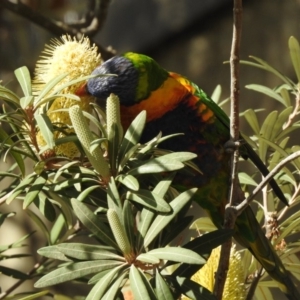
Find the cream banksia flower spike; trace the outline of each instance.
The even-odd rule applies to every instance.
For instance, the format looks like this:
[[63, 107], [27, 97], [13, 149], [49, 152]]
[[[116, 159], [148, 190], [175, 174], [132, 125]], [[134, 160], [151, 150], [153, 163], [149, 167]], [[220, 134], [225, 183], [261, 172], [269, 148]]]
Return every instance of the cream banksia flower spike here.
[[[84, 37], [79, 40], [73, 39], [68, 35], [63, 35], [60, 40], [56, 39], [52, 40], [51, 44], [46, 46], [40, 59], [36, 64], [35, 73], [35, 77], [32, 84], [34, 93], [38, 94], [49, 81], [63, 74], [67, 74], [55, 87], [55, 89], [75, 79], [85, 76], [90, 75], [92, 72], [101, 62], [96, 45], [91, 46], [88, 38]], [[73, 132], [73, 129], [69, 128], [72, 124], [67, 109], [76, 104], [84, 111], [90, 111], [90, 107], [89, 103], [94, 102], [93, 96], [82, 96], [79, 101], [68, 98], [67, 94], [74, 94], [77, 89], [82, 85], [82, 81], [68, 86], [63, 89], [60, 94], [65, 94], [67, 97], [61, 96], [55, 99], [46, 113], [52, 124], [58, 127], [63, 127], [65, 133], [58, 131], [54, 131], [54, 139], [62, 138], [67, 134]], [[69, 142], [55, 147], [55, 154], [72, 158], [78, 153], [78, 149], [74, 143]], [[40, 148], [44, 147], [46, 143], [40, 131], [37, 134], [37, 142]], [[49, 93], [54, 91], [52, 89]]]
[[[234, 244], [231, 249], [229, 267], [223, 293], [222, 300], [244, 300], [246, 297], [246, 288], [244, 282], [245, 278], [244, 277], [245, 272], [243, 266], [240, 253], [236, 251]], [[215, 274], [217, 270], [219, 262], [221, 247], [216, 247], [212, 252], [206, 264], [196, 273], [191, 277], [192, 280], [200, 284], [212, 292], [214, 287], [215, 279]], [[185, 297], [184, 297], [181, 299], [190, 299]]]
[[110, 171], [109, 166], [107, 162], [103, 156], [103, 153], [100, 147], [95, 148], [95, 146], [91, 151], [91, 145], [94, 140], [94, 138], [87, 121], [83, 114], [82, 109], [77, 105], [73, 105], [69, 110], [70, 118], [74, 128], [76, 134], [84, 150], [84, 151], [92, 166], [102, 177], [104, 182], [107, 183], [110, 177]]
[[131, 261], [134, 256], [132, 252], [132, 248], [130, 244], [129, 240], [125, 232], [124, 227], [121, 223], [121, 222], [116, 211], [115, 210], [110, 208], [107, 212], [107, 217], [112, 231], [116, 241], [119, 247], [127, 261]]
[[114, 123], [117, 126], [118, 130], [118, 135], [119, 141], [120, 143], [123, 136], [123, 129], [121, 124], [120, 111], [120, 105], [118, 96], [117, 96], [113, 94], [109, 94], [111, 95], [107, 98], [106, 105], [107, 125], [107, 132], [109, 137], [111, 131]]

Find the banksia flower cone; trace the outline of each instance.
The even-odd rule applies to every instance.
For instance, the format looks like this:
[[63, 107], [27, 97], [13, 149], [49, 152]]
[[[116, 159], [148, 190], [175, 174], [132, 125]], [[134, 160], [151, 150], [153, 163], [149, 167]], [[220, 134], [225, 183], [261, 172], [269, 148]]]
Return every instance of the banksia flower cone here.
[[[246, 290], [244, 282], [244, 271], [240, 253], [235, 250], [235, 245], [231, 249], [229, 268], [226, 280], [222, 300], [244, 300], [246, 297]], [[192, 280], [198, 283], [212, 292], [214, 287], [215, 279], [215, 274], [216, 274], [219, 262], [221, 247], [216, 247], [212, 252], [206, 264], [196, 273], [191, 277]], [[190, 299], [185, 297], [184, 297], [181, 299]]]
[[[46, 46], [40, 59], [36, 64], [35, 75], [33, 82], [33, 89], [36, 94], [40, 92], [47, 83], [52, 79], [64, 73], [68, 75], [54, 87], [56, 88], [73, 80], [85, 76], [90, 75], [92, 72], [101, 62], [100, 56], [95, 45], [91, 46], [88, 38], [86, 37], [79, 40], [73, 39], [67, 35], [63, 35], [60, 40], [54, 39], [51, 44]], [[73, 100], [67, 97], [67, 94], [74, 94], [82, 83], [80, 82], [66, 87], [60, 94], [66, 94], [66, 97], [62, 96], [55, 99], [48, 110], [47, 114], [53, 125], [62, 129], [54, 132], [54, 138], [57, 139], [65, 136], [74, 131], [70, 129], [71, 123], [68, 111], [60, 111], [63, 109], [67, 109], [76, 104], [84, 111], [90, 111], [89, 103], [93, 102], [94, 98], [88, 95], [82, 96], [80, 101]], [[73, 158], [78, 152], [76, 144], [69, 142], [55, 147], [55, 154]], [[37, 132], [37, 142], [40, 148], [46, 144], [40, 132]]]

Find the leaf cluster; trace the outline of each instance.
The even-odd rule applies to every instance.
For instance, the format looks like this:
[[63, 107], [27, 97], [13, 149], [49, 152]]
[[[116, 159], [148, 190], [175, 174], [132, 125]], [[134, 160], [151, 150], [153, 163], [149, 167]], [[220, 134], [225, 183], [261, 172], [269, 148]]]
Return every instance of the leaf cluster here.
[[[263, 162], [267, 165], [269, 170], [273, 170], [284, 159], [299, 150], [298, 141], [300, 122], [299, 118], [300, 110], [300, 93], [299, 89], [300, 75], [300, 48], [296, 37], [291, 37], [288, 42], [290, 53], [291, 63], [294, 69], [296, 81], [294, 81], [267, 62], [257, 57], [250, 56], [251, 60], [243, 60], [240, 64], [260, 69], [260, 70], [271, 73], [283, 83], [273, 88], [256, 83], [246, 85], [246, 88], [277, 102], [278, 109], [270, 112], [263, 108], [250, 108], [240, 114], [247, 122], [251, 131], [251, 135], [241, 135], [256, 151]], [[299, 236], [299, 214], [300, 198], [299, 193], [300, 189], [299, 180], [300, 161], [298, 157], [289, 164], [284, 166], [280, 172], [276, 174], [274, 178], [282, 190], [289, 203], [289, 207], [284, 207], [270, 188], [264, 188], [261, 194], [263, 199], [256, 197], [252, 206], [257, 213], [257, 218], [265, 229], [267, 235], [277, 251], [285, 266], [299, 282], [300, 278], [300, 262], [298, 256], [300, 251]], [[243, 249], [238, 251], [242, 254], [242, 261], [245, 272], [245, 282], [247, 287], [254, 283], [253, 276], [260, 276], [258, 283], [255, 289], [255, 298], [260, 299], [271, 299], [275, 296], [271, 294], [271, 288], [278, 287], [277, 283], [269, 278], [266, 272], [257, 275], [260, 266], [248, 250]], [[257, 187], [262, 180], [261, 174], [257, 172], [252, 173], [248, 171], [239, 172], [239, 179], [246, 196], [251, 195], [253, 188]], [[200, 218], [191, 225], [191, 229], [207, 232], [214, 231], [215, 227], [209, 218]], [[217, 86], [212, 95], [212, 99], [221, 106], [227, 103], [230, 99], [221, 101], [221, 87]]]
[[[146, 112], [141, 112], [123, 135], [117, 96], [111, 95], [107, 101], [107, 109], [105, 114], [96, 104], [92, 104], [93, 114], [82, 111], [77, 104], [69, 109], [73, 132], [63, 138], [56, 139], [53, 132], [60, 129], [53, 124], [47, 115], [47, 110], [65, 86], [55, 88], [65, 75], [50, 81], [37, 95], [33, 95], [30, 76], [25, 66], [15, 72], [25, 97], [19, 97], [5, 87], [0, 86], [0, 96], [4, 103], [1, 121], [9, 126], [9, 133], [0, 131], [1, 153], [13, 159], [13, 163], [9, 170], [2, 172], [0, 180], [10, 177], [11, 183], [1, 191], [1, 203], [9, 204], [13, 201], [19, 201], [30, 218], [45, 236], [47, 246], [37, 251], [44, 258], [27, 274], [20, 274], [15, 270], [2, 270], [3, 274], [15, 277], [23, 281], [37, 276], [41, 278], [34, 284], [37, 289], [72, 281], [94, 285], [86, 299], [123, 299], [122, 288], [130, 288], [137, 299], [176, 299], [184, 294], [193, 299], [214, 299], [212, 293], [189, 279], [204, 264], [212, 249], [221, 244], [232, 235], [232, 231], [218, 230], [186, 242], [179, 246], [175, 244], [175, 237], [183, 235], [193, 217], [185, 215], [197, 189], [191, 189], [179, 193], [172, 185], [172, 181], [178, 171], [184, 168], [196, 168], [191, 161], [197, 155], [187, 152], [172, 153], [158, 149], [159, 143], [173, 136], [164, 137], [160, 134], [146, 144], [139, 143], [146, 120]], [[78, 145], [78, 156], [73, 159], [55, 156], [54, 147], [70, 141]], [[41, 133], [47, 145], [41, 148], [36, 138], [37, 131]], [[40, 297], [41, 293], [32, 293], [31, 299]], [[63, 95], [77, 101], [76, 95]], [[84, 236], [90, 242], [81, 241]], [[10, 215], [1, 215], [3, 220]], [[73, 84], [80, 79], [68, 83]], [[4, 249], [14, 247], [10, 245]]]

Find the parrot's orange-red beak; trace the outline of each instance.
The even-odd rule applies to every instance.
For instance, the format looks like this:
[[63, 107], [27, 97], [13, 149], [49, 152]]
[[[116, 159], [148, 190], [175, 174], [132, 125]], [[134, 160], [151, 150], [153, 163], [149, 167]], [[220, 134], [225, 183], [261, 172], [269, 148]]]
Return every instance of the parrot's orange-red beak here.
[[75, 96], [76, 95], [80, 97], [88, 95], [87, 88], [86, 90], [87, 83], [83, 83], [75, 92]]

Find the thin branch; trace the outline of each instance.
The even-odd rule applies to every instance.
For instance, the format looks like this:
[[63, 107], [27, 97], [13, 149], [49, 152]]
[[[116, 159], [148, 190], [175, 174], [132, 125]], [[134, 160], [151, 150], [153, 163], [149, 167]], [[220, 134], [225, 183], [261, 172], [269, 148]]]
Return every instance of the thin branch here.
[[300, 191], [300, 184], [298, 184], [298, 185], [295, 189], [294, 193], [290, 201], [289, 202], [289, 206], [285, 206], [278, 217], [277, 218], [278, 221], [280, 221], [283, 217], [289, 208], [296, 202], [293, 201], [295, 201], [297, 196], [299, 195]]
[[[230, 59], [231, 85], [231, 118], [230, 131], [231, 141], [235, 147], [231, 159], [231, 177], [229, 197], [229, 204], [225, 207], [224, 228], [234, 228], [234, 226], [237, 215], [236, 211], [233, 205], [240, 197], [238, 178], [238, 171], [239, 151], [237, 146], [240, 135], [239, 130], [239, 96], [240, 92], [239, 83], [239, 57], [241, 36], [242, 24], [242, 0], [234, 0], [233, 17], [233, 30], [232, 45]], [[230, 252], [232, 244], [232, 239], [230, 239], [222, 245], [219, 263], [214, 288], [214, 293], [217, 299], [222, 299], [223, 292], [229, 266]]]
[[[4, 292], [3, 291], [0, 295], [0, 300], [6, 298], [6, 296], [10, 294], [15, 290], [22, 284], [27, 280], [27, 278], [25, 279], [20, 279]], [[35, 264], [33, 268], [26, 274], [29, 276], [30, 276], [34, 275], [36, 271], [40, 268], [47, 259], [48, 258], [43, 257], [40, 262]]]
[[[81, 228], [79, 220], [76, 220], [76, 222], [72, 228], [67, 231], [61, 239], [61, 244], [65, 241], [71, 240], [80, 230], [81, 232]], [[1, 293], [0, 294], [0, 300], [4, 299], [15, 290], [25, 282], [28, 278], [24, 279], [20, 279], [17, 281], [10, 287], [5, 291]], [[40, 262], [36, 263], [33, 267], [27, 274], [28, 276], [32, 276], [31, 278], [36, 275], [36, 271], [45, 263], [49, 260], [45, 257], [42, 257]]]
[[[91, 6], [94, 4], [93, 11], [90, 13], [88, 12], [85, 19], [81, 20], [77, 23], [67, 24], [63, 22], [50, 19], [46, 17], [19, 1], [16, 4], [8, 0], [0, 0], [0, 6], [9, 10], [45, 29], [53, 34], [57, 36], [68, 34], [77, 37], [78, 39], [85, 35], [90, 37], [95, 35], [102, 27], [106, 18], [107, 13], [110, 0], [104, 0], [90, 1], [89, 6], [89, 11], [91, 10]], [[114, 52], [105, 48], [98, 44], [93, 41], [97, 46], [101, 54], [103, 59], [106, 60], [114, 56]]]
[[[231, 85], [231, 96], [230, 94], [231, 101], [230, 130], [231, 140], [236, 146], [240, 137], [239, 126], [239, 98], [240, 94], [239, 73], [239, 66], [240, 56], [239, 58], [241, 36], [242, 26], [242, 0], [234, 0], [234, 9], [233, 13], [234, 21], [233, 32], [232, 45], [230, 59]], [[231, 185], [229, 201], [229, 205], [233, 206], [237, 199], [236, 191], [238, 190], [238, 169], [239, 151], [237, 146], [233, 153], [231, 163]]]
[[279, 162], [270, 172], [260, 183], [253, 191], [243, 202], [236, 206], [236, 208], [238, 212], [238, 214], [241, 214], [243, 210], [245, 210], [251, 202], [256, 196], [269, 182], [285, 165], [299, 157], [300, 157], [300, 150], [295, 152]]
[[[74, 23], [69, 23], [69, 25], [74, 26], [72, 27], [78, 28], [87, 27], [90, 23], [91, 25], [93, 18], [96, 16], [94, 15], [98, 15], [95, 8], [96, 7], [96, 3], [94, 3], [98, 0], [89, 0], [87, 4], [87, 11], [84, 16], [84, 17]], [[100, 25], [100, 27], [99, 30], [101, 27]]]
[[253, 279], [247, 294], [247, 296], [245, 300], [249, 300], [253, 299], [256, 288], [262, 275], [263, 270], [262, 266], [255, 274], [254, 279]]

